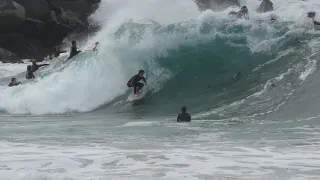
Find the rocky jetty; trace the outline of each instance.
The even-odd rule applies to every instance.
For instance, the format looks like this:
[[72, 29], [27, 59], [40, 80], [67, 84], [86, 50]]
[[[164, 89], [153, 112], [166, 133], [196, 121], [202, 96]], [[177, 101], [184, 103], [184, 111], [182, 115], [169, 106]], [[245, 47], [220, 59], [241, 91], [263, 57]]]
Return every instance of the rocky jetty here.
[[209, 9], [213, 10], [214, 11], [218, 11], [223, 10], [229, 7], [234, 6], [240, 6], [240, 4], [238, 0], [195, 0], [196, 3], [201, 11], [203, 11]]
[[[48, 54], [50, 54], [52, 47], [59, 45], [68, 34], [75, 32], [83, 32], [88, 31], [90, 25], [87, 19], [98, 7], [100, 0], [0, 0], [0, 49], [1, 47], [0, 57], [8, 57], [1, 53], [8, 52], [15, 55], [15, 57], [28, 58], [34, 58], [40, 61]], [[18, 61], [12, 60], [15, 58], [8, 58], [17, 63]]]

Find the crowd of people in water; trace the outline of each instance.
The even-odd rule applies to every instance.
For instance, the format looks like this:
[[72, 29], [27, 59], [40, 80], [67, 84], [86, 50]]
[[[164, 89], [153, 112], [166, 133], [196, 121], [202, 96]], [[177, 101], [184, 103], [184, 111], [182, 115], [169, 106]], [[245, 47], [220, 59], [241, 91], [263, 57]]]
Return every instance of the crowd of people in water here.
[[[35, 79], [34, 71], [35, 73], [40, 67], [50, 65], [48, 64], [37, 64], [37, 61], [33, 59], [32, 64], [27, 66], [26, 78], [27, 80], [34, 79]], [[72, 41], [71, 45], [70, 52], [68, 59], [70, 59], [81, 52], [82, 51], [78, 50], [76, 41]], [[66, 51], [59, 51], [57, 47], [53, 47], [52, 50], [52, 54], [50, 60], [53, 57], [57, 58], [62, 53], [68, 52]], [[11, 81], [8, 86], [10, 87], [15, 86], [21, 85], [22, 84], [21, 82], [17, 82], [17, 80], [14, 76], [11, 80]], [[94, 47], [93, 47], [92, 51], [97, 51], [98, 49], [99, 42], [96, 42]]]
[[[133, 91], [134, 95], [139, 95], [144, 86], [144, 84], [140, 82], [142, 80], [147, 84], [146, 78], [144, 76], [145, 72], [144, 70], [140, 70], [137, 74], [132, 77], [127, 83], [128, 88], [133, 88]], [[40, 67], [50, 65], [48, 64], [40, 64], [42, 65], [37, 64], [36, 60], [32, 60], [32, 65], [28, 65], [27, 68], [26, 79], [34, 79], [35, 77], [33, 73], [39, 69]], [[191, 116], [188, 112], [187, 114], [187, 109], [184, 105], [181, 109], [181, 113], [177, 115], [177, 122], [190, 122], [191, 120]], [[239, 18], [248, 18], [247, 16], [249, 11], [247, 7], [246, 6], [242, 6], [240, 10], [237, 12], [233, 11], [228, 14], [234, 16], [235, 16]], [[72, 40], [71, 44], [69, 57], [66, 59], [70, 59], [75, 56], [81, 52], [77, 47], [77, 42]], [[61, 53], [65, 53], [67, 51], [60, 51], [57, 47], [53, 47], [55, 48], [52, 48], [52, 54], [50, 59], [54, 58], [52, 57], [58, 58]], [[314, 25], [320, 25], [320, 22], [316, 21], [315, 19], [316, 13], [312, 11], [311, 11], [307, 13], [307, 17], [311, 19]], [[8, 87], [17, 86], [23, 83], [16, 81], [18, 80], [14, 77], [13, 77]], [[231, 79], [236, 80], [237, 80], [241, 78], [241, 72], [237, 72], [233, 78]], [[96, 42], [94, 47], [91, 51], [96, 51], [98, 50], [99, 42]], [[271, 18], [272, 22], [273, 21], [277, 20], [275, 18]], [[272, 87], [275, 87], [275, 84], [271, 84]], [[210, 85], [207, 87], [211, 87]]]

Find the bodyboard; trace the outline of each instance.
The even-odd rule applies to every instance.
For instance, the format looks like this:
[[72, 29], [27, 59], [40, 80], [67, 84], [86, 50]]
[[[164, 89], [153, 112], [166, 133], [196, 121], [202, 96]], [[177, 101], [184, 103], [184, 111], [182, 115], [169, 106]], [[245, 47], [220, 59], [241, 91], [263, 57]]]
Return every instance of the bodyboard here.
[[41, 76], [41, 79], [43, 79], [47, 77], [49, 75], [47, 73], [43, 73]]

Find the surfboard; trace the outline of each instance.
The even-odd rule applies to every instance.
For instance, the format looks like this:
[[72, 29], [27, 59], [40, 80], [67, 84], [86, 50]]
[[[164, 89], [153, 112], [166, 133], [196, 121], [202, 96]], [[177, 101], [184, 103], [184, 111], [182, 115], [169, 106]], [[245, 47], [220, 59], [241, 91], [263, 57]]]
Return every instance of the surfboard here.
[[136, 94], [133, 94], [133, 92], [130, 94], [127, 100], [127, 101], [132, 102], [140, 100], [144, 97], [147, 91], [145, 89], [141, 89], [143, 90], [140, 90], [140, 92]]
[[49, 75], [47, 73], [43, 73], [41, 76], [41, 79], [43, 79], [47, 77]]

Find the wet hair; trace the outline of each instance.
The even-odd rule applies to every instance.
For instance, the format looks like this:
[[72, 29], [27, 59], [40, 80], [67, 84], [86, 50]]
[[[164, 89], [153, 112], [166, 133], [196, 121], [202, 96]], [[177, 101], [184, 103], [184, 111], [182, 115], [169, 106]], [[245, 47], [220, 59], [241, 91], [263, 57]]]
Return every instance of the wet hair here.
[[245, 9], [243, 8], [247, 9], [247, 6], [242, 6], [241, 9]]
[[72, 43], [72, 45], [75, 45], [76, 43], [77, 42], [73, 40]]
[[188, 111], [187, 110], [187, 109], [184, 105], [182, 108], [181, 106], [181, 111], [184, 112]]
[[100, 43], [98, 42], [94, 43], [97, 45]]
[[31, 65], [28, 65], [27, 67], [27, 71], [31, 71]]
[[32, 63], [35, 64], [36, 64], [36, 60], [33, 60]]
[[11, 77], [11, 82], [12, 82], [17, 79], [14, 77], [12, 79]]
[[142, 73], [146, 72], [143, 70], [139, 70], [139, 74]]

